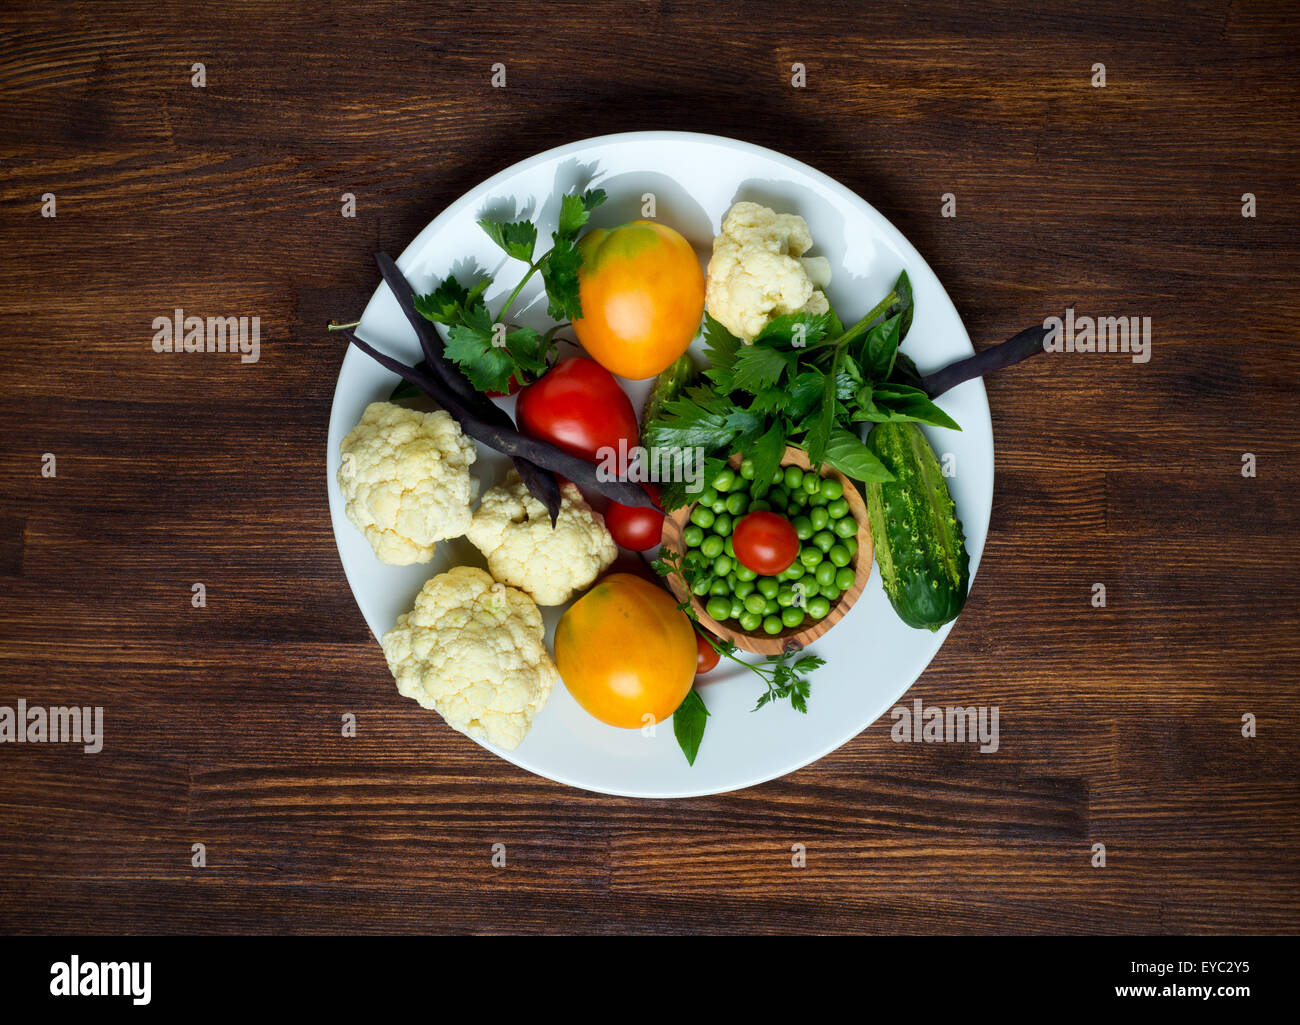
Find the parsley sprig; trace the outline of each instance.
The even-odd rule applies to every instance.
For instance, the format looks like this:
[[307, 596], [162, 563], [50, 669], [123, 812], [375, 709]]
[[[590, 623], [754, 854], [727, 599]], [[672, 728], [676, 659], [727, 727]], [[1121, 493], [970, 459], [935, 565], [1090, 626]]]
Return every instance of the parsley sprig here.
[[[823, 314], [799, 313], [775, 318], [747, 345], [707, 314], [704, 329], [707, 383], [688, 388], [680, 398], [664, 404], [659, 415], [646, 426], [647, 444], [668, 450], [704, 447], [706, 477], [711, 476], [734, 451], [753, 462], [755, 490], [761, 493], [769, 484], [788, 443], [804, 448], [814, 466], [826, 463], [859, 482], [885, 482], [893, 477], [861, 440], [857, 424], [906, 419], [959, 430], [959, 426], [930, 400], [911, 361], [898, 351], [913, 319], [913, 292], [905, 271], [885, 298], [847, 330], [832, 310]], [[683, 482], [663, 486], [662, 501], [670, 511], [691, 501]]]
[[484, 218], [477, 222], [492, 241], [513, 259], [526, 264], [526, 270], [499, 309], [492, 314], [483, 296], [493, 279], [485, 276], [468, 289], [452, 275], [437, 284], [433, 291], [416, 299], [416, 309], [427, 319], [447, 327], [446, 357], [458, 365], [476, 389], [487, 392], [507, 392], [512, 378], [522, 385], [545, 373], [556, 332], [565, 324], [559, 323], [543, 333], [529, 327], [511, 326], [507, 318], [524, 287], [537, 273], [541, 275], [547, 295], [547, 316], [564, 323], [581, 316], [578, 275], [583, 260], [577, 247], [578, 235], [587, 223], [593, 210], [606, 199], [604, 190], [596, 189], [562, 196], [556, 231], [552, 233], [552, 248], [537, 257], [538, 226], [531, 220], [508, 222]]

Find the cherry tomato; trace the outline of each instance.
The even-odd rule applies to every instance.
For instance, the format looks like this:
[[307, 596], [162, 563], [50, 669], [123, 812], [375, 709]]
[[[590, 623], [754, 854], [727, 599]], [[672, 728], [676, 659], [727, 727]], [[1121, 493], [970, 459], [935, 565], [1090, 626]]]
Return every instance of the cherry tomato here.
[[697, 659], [696, 674], [701, 675], [707, 673], [716, 667], [721, 659], [719, 653], [705, 637], [697, 631], [696, 635], [697, 651]]
[[788, 568], [799, 555], [800, 543], [795, 529], [789, 521], [773, 512], [757, 511], [744, 516], [733, 528], [732, 540], [737, 559], [750, 570], [768, 576], [780, 574]]
[[[628, 506], [617, 502], [610, 502], [604, 514], [606, 523], [612, 537], [621, 547], [635, 551], [645, 551], [659, 544], [662, 533], [664, 516], [658, 509]], [[657, 504], [659, 500], [659, 488], [651, 482], [641, 485]]]
[[613, 376], [595, 361], [581, 357], [572, 357], [561, 361], [537, 381], [520, 392], [517, 407], [518, 425], [527, 434], [550, 442], [574, 455], [594, 463], [601, 463], [605, 450], [611, 450], [620, 459], [614, 466], [622, 473], [628, 450], [637, 445], [638, 423], [632, 403]]

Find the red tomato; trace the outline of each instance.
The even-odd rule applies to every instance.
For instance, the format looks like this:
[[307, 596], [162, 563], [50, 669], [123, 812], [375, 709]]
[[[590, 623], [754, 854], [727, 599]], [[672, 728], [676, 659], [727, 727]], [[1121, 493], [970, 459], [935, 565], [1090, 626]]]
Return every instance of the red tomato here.
[[620, 440], [625, 444], [616, 466], [622, 471], [628, 450], [637, 445], [638, 423], [632, 403], [612, 374], [590, 358], [572, 357], [561, 361], [537, 381], [520, 392], [517, 407], [518, 425], [527, 434], [550, 442], [574, 455], [593, 463], [601, 462], [604, 448], [620, 454]]
[[707, 639], [697, 631], [696, 635], [697, 651], [697, 661], [696, 674], [701, 675], [707, 673], [716, 667], [721, 659], [719, 653]]
[[732, 540], [737, 559], [748, 568], [762, 575], [776, 575], [787, 569], [799, 555], [800, 545], [795, 529], [784, 517], [770, 511], [757, 511], [744, 516], [733, 528]]
[[[607, 526], [615, 542], [624, 548], [635, 551], [645, 551], [659, 544], [662, 533], [664, 516], [658, 509], [628, 506], [617, 502], [610, 502], [604, 514]], [[659, 488], [651, 482], [641, 485], [657, 504], [659, 500]]]

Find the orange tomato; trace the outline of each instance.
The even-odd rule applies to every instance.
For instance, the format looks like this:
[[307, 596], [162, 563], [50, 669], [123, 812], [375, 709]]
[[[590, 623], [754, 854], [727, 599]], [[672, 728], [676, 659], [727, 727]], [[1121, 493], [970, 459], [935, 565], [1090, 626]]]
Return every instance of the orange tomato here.
[[578, 341], [594, 359], [615, 374], [634, 380], [657, 375], [683, 353], [699, 330], [704, 307], [705, 279], [698, 257], [687, 240], [675, 230], [655, 222], [641, 220], [611, 229], [593, 229], [577, 245], [583, 259], [579, 274], [582, 316], [572, 322]]
[[697, 666], [695, 631], [672, 597], [658, 586], [636, 575], [616, 572], [603, 578], [565, 612], [556, 628], [554, 640], [556, 664], [570, 693], [587, 712], [608, 725], [632, 729], [670, 717], [691, 689]]

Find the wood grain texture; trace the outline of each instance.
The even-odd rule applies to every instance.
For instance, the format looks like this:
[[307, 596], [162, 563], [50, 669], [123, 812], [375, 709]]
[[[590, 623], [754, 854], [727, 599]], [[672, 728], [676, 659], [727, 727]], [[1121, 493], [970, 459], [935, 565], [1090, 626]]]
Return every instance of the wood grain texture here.
[[[1295, 3], [961, 2], [899, 5], [629, 2], [316, 4], [8, 3], [0, 24], [0, 702], [105, 704], [109, 744], [93, 758], [56, 745], [0, 745], [0, 930], [45, 932], [1291, 932], [1300, 927], [1300, 749], [1296, 705], [1300, 648], [1296, 284], [1300, 276], [1300, 11]], [[939, 275], [979, 347], [1074, 304], [1081, 313], [1151, 316], [1154, 358], [1142, 365], [1114, 355], [1040, 358], [988, 383], [998, 465], [991, 530], [970, 600], [949, 640], [909, 695], [935, 705], [998, 705], [1002, 745], [892, 743], [888, 717], [808, 769], [736, 795], [658, 803], [587, 795], [533, 777], [486, 753], [398, 695], [348, 590], [333, 547], [322, 469], [330, 400], [342, 351], [320, 328], [361, 309], [375, 283], [371, 252], [399, 250], [434, 214], [478, 181], [531, 153], [588, 135], [662, 127], [720, 133], [791, 152], [860, 192], [911, 239]], [[178, 306], [193, 314], [261, 316], [262, 359], [154, 354], [150, 322]], [[508, 88], [489, 87], [494, 61], [508, 65]], [[190, 868], [194, 842], [207, 844], [208, 868]], [[190, 607], [192, 582], [207, 585], [207, 608]], [[790, 87], [791, 63], [807, 66], [807, 88]], [[357, 196], [356, 219], [340, 217], [341, 193]], [[344, 712], [358, 716], [358, 737], [339, 736]], [[190, 85], [192, 63], [206, 64], [206, 88]], [[1092, 844], [1106, 844], [1106, 868], [1090, 866]], [[41, 217], [43, 194], [56, 194], [57, 218]], [[1106, 64], [1106, 88], [1090, 86], [1094, 62]], [[45, 452], [57, 455], [57, 477], [40, 476]], [[507, 844], [508, 866], [492, 867], [494, 843]], [[1256, 455], [1257, 477], [1242, 477], [1242, 453]], [[1107, 586], [1106, 608], [1091, 606], [1094, 582]]]

